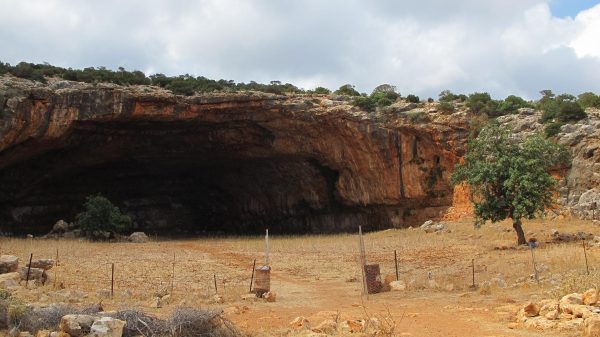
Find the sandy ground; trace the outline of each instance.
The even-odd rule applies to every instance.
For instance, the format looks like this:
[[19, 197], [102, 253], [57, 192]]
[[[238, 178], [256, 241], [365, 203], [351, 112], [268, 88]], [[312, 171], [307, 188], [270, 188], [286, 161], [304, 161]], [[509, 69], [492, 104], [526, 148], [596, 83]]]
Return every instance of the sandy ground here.
[[[291, 320], [298, 316], [306, 316], [313, 325], [336, 314], [342, 319], [360, 319], [376, 317], [394, 327], [395, 335], [433, 336], [579, 336], [577, 331], [540, 331], [508, 327], [518, 306], [531, 299], [556, 298], [568, 291], [585, 290], [587, 279], [582, 243], [544, 244], [553, 228], [563, 232], [584, 231], [600, 235], [600, 228], [590, 221], [572, 220], [525, 222], [524, 227], [529, 237], [534, 236], [543, 243], [535, 252], [536, 265], [542, 280], [540, 285], [531, 279], [533, 268], [531, 251], [514, 249], [498, 250], [499, 246], [514, 247], [515, 235], [508, 222], [475, 229], [470, 219], [447, 223], [450, 233], [427, 234], [417, 229], [388, 230], [364, 235], [369, 263], [379, 263], [384, 276], [388, 274], [395, 278], [394, 249], [398, 253], [400, 279], [408, 285], [407, 291], [386, 292], [365, 297], [361, 295], [360, 270], [357, 263], [358, 239], [355, 234], [287, 237], [272, 233], [270, 243], [272, 274], [271, 285], [278, 298], [274, 303], [241, 299], [247, 293], [254, 259], [260, 264], [264, 261], [264, 241], [262, 237], [216, 238], [209, 239], [167, 240], [156, 238], [145, 244], [121, 243], [92, 243], [75, 240], [0, 239], [0, 253], [18, 255], [23, 266], [31, 253], [37, 258], [55, 258], [58, 250], [58, 266], [49, 271], [50, 280], [43, 286], [15, 291], [16, 295], [30, 302], [44, 303], [65, 302], [80, 305], [101, 302], [106, 310], [139, 307], [158, 316], [166, 316], [178, 305], [208, 308], [224, 308], [226, 316], [243, 330], [255, 336], [286, 335]], [[471, 260], [475, 263], [476, 283], [492, 282], [491, 294], [483, 294], [468, 287], [472, 284]], [[600, 248], [587, 247], [588, 263], [593, 274], [600, 266]], [[152, 308], [150, 304], [155, 293], [172, 291], [171, 298], [160, 308]], [[226, 301], [221, 304], [213, 303], [216, 276], [217, 291]], [[110, 298], [112, 262], [115, 266], [114, 298]], [[502, 279], [507, 287], [497, 287], [495, 279]], [[583, 282], [568, 282], [575, 278], [583, 278]]]

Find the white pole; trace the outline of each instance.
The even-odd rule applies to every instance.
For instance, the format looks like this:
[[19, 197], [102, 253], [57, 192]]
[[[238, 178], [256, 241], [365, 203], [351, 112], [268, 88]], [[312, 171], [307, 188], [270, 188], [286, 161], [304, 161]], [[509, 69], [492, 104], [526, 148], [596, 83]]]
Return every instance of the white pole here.
[[361, 271], [363, 288], [363, 294], [367, 296], [368, 299], [368, 293], [366, 277], [365, 268], [366, 262], [366, 258], [364, 248], [364, 244], [362, 234], [362, 228], [359, 224], [359, 252], [360, 256], [359, 261]]
[[265, 262], [266, 266], [269, 266], [270, 262], [269, 255], [269, 238], [268, 229], [266, 229], [265, 244]]

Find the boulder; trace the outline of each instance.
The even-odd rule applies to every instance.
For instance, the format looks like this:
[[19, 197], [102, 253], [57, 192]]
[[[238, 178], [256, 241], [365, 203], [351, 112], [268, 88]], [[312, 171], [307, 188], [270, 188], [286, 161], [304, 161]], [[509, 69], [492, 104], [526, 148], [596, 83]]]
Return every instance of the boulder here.
[[143, 232], [134, 232], [128, 237], [128, 241], [135, 243], [146, 243], [149, 241], [149, 237]]
[[536, 303], [530, 302], [523, 307], [523, 309], [524, 315], [527, 317], [533, 317], [538, 316], [540, 312], [540, 308]]
[[593, 288], [588, 290], [582, 294], [582, 300], [585, 305], [594, 305], [599, 302], [598, 301], [598, 290]]
[[364, 331], [366, 322], [363, 320], [345, 320], [347, 321], [343, 321], [340, 325], [340, 330], [346, 332], [355, 333], [359, 333]]
[[56, 222], [53, 227], [51, 233], [64, 233], [68, 231], [70, 227], [69, 223], [61, 219]]
[[275, 302], [276, 300], [276, 293], [272, 291], [270, 291], [265, 293], [261, 296], [268, 302]]
[[15, 272], [17, 271], [18, 267], [18, 259], [16, 256], [10, 255], [1, 255], [0, 258], [0, 274]]
[[564, 306], [572, 304], [578, 305], [582, 305], [583, 304], [582, 295], [577, 293], [574, 293], [563, 296], [560, 301], [560, 305], [561, 309]]
[[557, 322], [549, 320], [543, 317], [533, 317], [524, 322], [525, 327], [530, 328], [534, 328], [540, 330], [546, 330], [556, 328], [557, 324]]
[[[39, 268], [44, 270], [48, 270], [52, 268], [56, 262], [52, 259], [35, 259], [37, 260], [32, 260], [31, 265], [32, 268]], [[29, 266], [29, 262], [28, 264], [25, 266]]]
[[389, 283], [390, 290], [393, 291], [402, 291], [406, 290], [406, 284], [402, 281], [393, 281]]
[[47, 330], [40, 330], [36, 333], [36, 337], [50, 337], [51, 331]]
[[81, 337], [88, 334], [91, 330], [91, 327], [95, 320], [94, 316], [86, 315], [80, 315], [72, 314], [63, 316], [60, 321], [59, 326], [60, 331], [64, 332], [68, 334], [72, 337]]
[[600, 317], [591, 317], [593, 318], [589, 318], [584, 321], [584, 332], [583, 336], [586, 337], [600, 337]]
[[302, 316], [297, 316], [299, 317], [294, 318], [294, 320], [290, 322], [290, 328], [295, 331], [301, 330], [310, 329], [310, 323], [306, 317]]
[[560, 316], [558, 310], [553, 310], [548, 312], [543, 316], [548, 320], [558, 320]]
[[95, 320], [92, 325], [88, 337], [121, 337], [123, 332], [124, 327], [126, 322], [115, 318], [109, 317], [102, 317]]
[[540, 310], [539, 311], [539, 315], [542, 316], [546, 316], [548, 313], [553, 312], [558, 310], [558, 304], [559, 304], [558, 300], [554, 300], [550, 299], [551, 300], [541, 300], [539, 303]]
[[294, 319], [294, 320], [290, 322], [290, 328], [295, 331], [301, 330], [310, 329], [310, 324], [309, 320], [305, 317], [303, 316], [299, 316]]
[[436, 233], [444, 231], [445, 227], [445, 224], [441, 223], [435, 223], [431, 220], [428, 220], [422, 225], [420, 227], [421, 230], [427, 233]]
[[[22, 267], [19, 271], [22, 280], [26, 280], [28, 278], [30, 281], [33, 280], [39, 283], [44, 284], [46, 281], [48, 277], [44, 269], [38, 268], [34, 268]], [[28, 273], [29, 271], [29, 275], [28, 277]]]
[[20, 280], [21, 280], [21, 276], [19, 272], [12, 272], [10, 273], [0, 274], [0, 288], [4, 289], [18, 285]]

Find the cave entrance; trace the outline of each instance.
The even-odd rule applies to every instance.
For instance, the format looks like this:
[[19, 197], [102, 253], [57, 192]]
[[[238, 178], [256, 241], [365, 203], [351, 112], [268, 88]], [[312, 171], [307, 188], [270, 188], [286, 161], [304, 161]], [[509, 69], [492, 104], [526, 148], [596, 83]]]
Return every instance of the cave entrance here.
[[273, 138], [269, 131], [249, 123], [202, 124], [197, 122], [134, 121], [109, 122], [88, 121], [77, 123], [68, 135], [52, 144], [27, 144], [21, 148], [11, 150], [16, 163], [2, 168], [0, 178], [2, 193], [0, 207], [4, 223], [11, 224], [11, 231], [20, 232], [26, 225], [28, 231], [45, 232], [59, 219], [73, 221], [87, 196], [101, 193], [132, 217], [139, 229], [154, 232], [199, 234], [204, 233], [259, 233], [266, 228], [288, 233], [302, 233], [320, 231], [339, 231], [340, 228], [323, 228], [323, 223], [338, 224], [336, 217], [347, 212], [337, 201], [335, 189], [338, 173], [316, 159], [297, 153], [282, 153], [273, 150]]

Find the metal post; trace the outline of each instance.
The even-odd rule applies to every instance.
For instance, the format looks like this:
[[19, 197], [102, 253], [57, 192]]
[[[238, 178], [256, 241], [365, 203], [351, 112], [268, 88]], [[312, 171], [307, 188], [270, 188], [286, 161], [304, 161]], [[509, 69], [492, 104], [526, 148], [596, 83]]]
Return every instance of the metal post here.
[[395, 267], [396, 275], [396, 280], [399, 281], [399, 276], [398, 265], [397, 256], [397, 252], [398, 251], [394, 250]]
[[115, 297], [114, 296], [114, 277], [115, 267], [113, 262], [111, 265], [111, 298]]
[[535, 278], [537, 283], [539, 284], [540, 281], [539, 280], [538, 272], [536, 266], [535, 258], [534, 253], [534, 248], [530, 248], [531, 252], [533, 266], [534, 272], [534, 276]]
[[582, 239], [582, 243], [584, 254], [586, 266], [586, 271], [588, 276], [590, 274], [589, 269], [588, 261], [587, 256], [586, 248], [585, 243], [585, 239]]
[[251, 280], [250, 284], [250, 288], [249, 292], [252, 292], [253, 278], [254, 278], [256, 263], [256, 259], [254, 259], [254, 263], [253, 264]]
[[364, 249], [364, 244], [362, 236], [362, 228], [359, 224], [359, 251], [360, 255], [359, 262], [362, 275], [363, 293], [364, 294], [368, 297], [368, 293], [365, 270], [366, 260]]
[[171, 292], [169, 293], [173, 294], [174, 288], [175, 269], [175, 252], [173, 255], [172, 271], [171, 286]]
[[265, 265], [268, 266], [269, 266], [270, 262], [269, 253], [269, 236], [268, 229], [266, 229], [265, 242]]
[[213, 274], [214, 278], [214, 284], [215, 290], [215, 294], [218, 294], [217, 283], [217, 281], [216, 274]]
[[476, 285], [475, 284], [475, 274], [474, 259], [472, 259], [472, 286], [474, 289]]
[[31, 252], [30, 257], [27, 271], [26, 280], [26, 286], [25, 284], [26, 288], [28, 286], [28, 282], [29, 280], [31, 267], [33, 254]]

